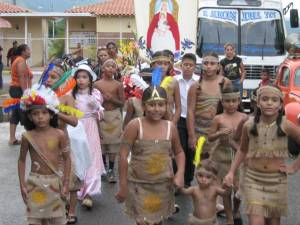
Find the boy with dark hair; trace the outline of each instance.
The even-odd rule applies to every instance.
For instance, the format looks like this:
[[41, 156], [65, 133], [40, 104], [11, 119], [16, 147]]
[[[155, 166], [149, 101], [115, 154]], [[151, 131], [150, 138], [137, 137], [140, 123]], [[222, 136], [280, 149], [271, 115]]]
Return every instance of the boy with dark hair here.
[[199, 76], [195, 75], [194, 73], [196, 65], [196, 57], [193, 53], [188, 53], [183, 56], [181, 64], [182, 74], [175, 76], [178, 82], [179, 86], [181, 102], [181, 114], [177, 124], [177, 126], [179, 133], [181, 144], [184, 150], [186, 156], [185, 173], [185, 186], [189, 187], [192, 180], [193, 180], [194, 168], [193, 161], [194, 155], [194, 151], [188, 147], [188, 135], [186, 123], [187, 109], [187, 97], [188, 91], [191, 85], [199, 80]]

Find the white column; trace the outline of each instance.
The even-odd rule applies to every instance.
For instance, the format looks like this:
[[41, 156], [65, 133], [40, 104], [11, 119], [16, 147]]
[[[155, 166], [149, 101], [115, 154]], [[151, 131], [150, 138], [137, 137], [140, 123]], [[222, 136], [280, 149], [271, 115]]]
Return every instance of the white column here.
[[29, 18], [25, 17], [25, 26], [24, 24], [25, 30], [25, 39], [24, 37], [25, 41], [25, 44], [28, 44], [28, 19]]
[[122, 18], [123, 17], [119, 16], [119, 32], [120, 38], [119, 36], [120, 40], [121, 42], [123, 37], [122, 30]]
[[66, 54], [69, 54], [69, 42], [70, 44], [69, 39], [69, 20], [68, 16], [65, 20], [65, 27], [66, 25], [65, 29], [66, 27], [65, 32], [66, 32], [65, 35], [65, 50]]

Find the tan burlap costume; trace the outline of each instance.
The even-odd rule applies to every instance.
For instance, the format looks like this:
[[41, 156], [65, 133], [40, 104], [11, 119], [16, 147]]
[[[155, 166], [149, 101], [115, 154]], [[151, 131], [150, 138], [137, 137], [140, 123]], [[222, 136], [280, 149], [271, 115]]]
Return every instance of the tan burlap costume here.
[[[246, 170], [245, 177], [244, 189], [245, 201], [247, 214], [261, 215], [267, 218], [286, 216], [287, 214], [287, 177], [285, 174], [277, 172], [269, 173], [255, 171], [248, 167]], [[255, 158], [287, 158], [288, 156], [287, 136], [278, 137], [277, 132], [277, 126], [275, 122], [270, 125], [259, 123], [257, 124], [258, 136], [254, 136], [249, 132], [254, 122], [252, 117], [244, 126], [247, 126], [249, 139], [249, 147], [247, 157], [248, 159]]]
[[[218, 104], [221, 98], [221, 96], [213, 96], [203, 93], [198, 87], [196, 95], [196, 99], [195, 114], [194, 116], [195, 120], [195, 132], [197, 140], [200, 136], [204, 136], [207, 137], [208, 132], [212, 123], [212, 121], [216, 114]], [[213, 147], [215, 145], [211, 142], [206, 141], [203, 147], [202, 153], [210, 153]], [[209, 118], [203, 118], [202, 116], [203, 112], [207, 112], [211, 115], [210, 116]]]
[[175, 198], [174, 196], [173, 175], [171, 142], [170, 137], [170, 121], [166, 122], [168, 130], [165, 140], [143, 140], [143, 129], [141, 120], [138, 118], [140, 128], [139, 129], [139, 139], [134, 142], [131, 153], [131, 160], [128, 169], [128, 193], [125, 202], [125, 210], [126, 214], [137, 222], [158, 223], [164, 219], [168, 218], [174, 211]]
[[227, 174], [228, 173], [231, 166], [232, 160], [234, 157], [234, 151], [232, 147], [231, 147], [229, 143], [229, 139], [231, 135], [227, 135], [229, 136], [224, 136], [219, 138], [216, 142], [211, 153], [211, 155], [210, 159], [215, 162], [217, 163], [218, 175], [217, 175], [220, 180], [224, 180], [223, 179]]
[[42, 219], [47, 219], [52, 221], [56, 225], [66, 224], [66, 218], [65, 201], [61, 197], [62, 180], [62, 175], [61, 171], [57, 170], [53, 165], [43, 154], [40, 150], [38, 146], [28, 132], [24, 132], [22, 135], [30, 144], [30, 149], [36, 152], [49, 168], [54, 173], [50, 175], [43, 175], [31, 172], [28, 177], [26, 182], [26, 186], [28, 194], [27, 205], [27, 216], [29, 224], [42, 224]]
[[27, 187], [28, 194], [27, 207], [27, 215], [29, 224], [37, 224], [36, 222], [41, 219], [56, 219], [56, 221], [62, 222], [56, 224], [66, 224], [66, 219], [65, 202], [61, 198], [60, 190], [61, 186], [61, 182], [59, 177], [55, 174], [51, 175], [42, 175], [34, 173], [30, 173], [26, 183]]
[[122, 129], [122, 116], [121, 112], [119, 108], [109, 111], [104, 111], [104, 117], [100, 122], [100, 131], [101, 145], [102, 151], [105, 155], [105, 153], [110, 154], [115, 154], [119, 152], [119, 145], [121, 141]]
[[196, 218], [193, 214], [189, 214], [188, 223], [190, 225], [218, 225], [218, 223], [216, 217], [214, 217], [207, 219], [200, 219]]

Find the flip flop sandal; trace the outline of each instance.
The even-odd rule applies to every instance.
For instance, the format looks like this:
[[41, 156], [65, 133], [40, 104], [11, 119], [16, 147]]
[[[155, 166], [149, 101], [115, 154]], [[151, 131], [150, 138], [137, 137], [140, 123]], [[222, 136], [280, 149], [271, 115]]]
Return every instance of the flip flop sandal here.
[[77, 216], [73, 215], [72, 216], [68, 216], [67, 220], [67, 224], [76, 224], [78, 219], [77, 220]]

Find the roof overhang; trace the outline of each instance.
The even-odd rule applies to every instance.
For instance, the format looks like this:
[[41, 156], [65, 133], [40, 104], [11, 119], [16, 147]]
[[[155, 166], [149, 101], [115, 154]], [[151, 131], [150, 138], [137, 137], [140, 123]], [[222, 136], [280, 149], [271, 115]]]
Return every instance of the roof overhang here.
[[50, 17], [48, 18], [57, 17], [91, 17], [95, 17], [95, 15], [90, 13], [69, 13], [51, 12], [29, 12], [27, 13], [0, 13], [0, 16], [3, 17]]

